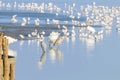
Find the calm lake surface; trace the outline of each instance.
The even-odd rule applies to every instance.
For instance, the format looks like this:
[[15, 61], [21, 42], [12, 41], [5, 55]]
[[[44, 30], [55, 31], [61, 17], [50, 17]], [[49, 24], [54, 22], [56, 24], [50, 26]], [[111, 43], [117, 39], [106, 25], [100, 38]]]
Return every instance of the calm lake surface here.
[[[9, 45], [10, 49], [16, 52], [16, 62], [15, 79], [18, 80], [120, 80], [120, 62], [119, 64], [120, 58], [120, 32], [116, 31], [116, 28], [114, 27], [110, 30], [104, 30], [102, 37], [104, 37], [103, 38], [97, 41], [95, 40], [80, 38], [78, 31], [79, 27], [77, 25], [75, 28], [76, 37], [70, 37], [64, 40], [58, 45], [54, 46], [49, 46], [52, 44], [49, 42], [49, 38], [48, 36], [52, 31], [56, 31], [60, 32], [62, 31], [55, 28], [53, 28], [57, 25], [52, 25], [53, 29], [49, 28], [47, 30], [47, 27], [52, 27], [50, 26], [45, 24], [45, 20], [47, 15], [51, 20], [52, 18], [62, 20], [63, 19], [69, 20], [68, 16], [60, 15], [57, 18], [54, 13], [49, 14], [49, 13], [44, 16], [41, 14], [28, 12], [24, 11], [22, 12], [18, 10], [8, 10], [8, 12], [5, 11], [7, 10], [1, 9], [0, 12], [0, 25], [5, 26], [14, 26], [19, 27], [21, 22], [22, 22], [21, 19], [23, 17], [31, 17], [31, 24], [26, 27], [33, 27], [34, 25], [33, 20], [38, 17], [41, 19], [42, 26], [43, 28], [38, 30], [40, 32], [43, 30], [47, 33], [43, 42], [41, 42], [37, 39], [33, 39], [31, 40], [27, 39], [23, 40], [19, 40], [16, 42]], [[52, 1], [55, 4], [61, 6], [59, 7], [63, 7], [65, 2], [69, 4], [76, 3], [76, 8], [78, 8], [77, 6], [83, 5], [92, 4], [93, 1], [95, 1], [97, 5], [105, 5], [110, 7], [113, 6], [120, 6], [119, 1], [119, 0], [114, 1], [108, 0], [94, 0], [86, 1], [88, 0], [83, 1], [73, 0], [74, 1], [60, 0], [56, 1], [52, 0], [43, 0], [37, 1], [29, 0], [18, 0], [19, 3], [26, 2], [24, 3], [31, 2], [35, 2], [39, 3], [43, 2], [47, 3]], [[13, 25], [10, 20], [13, 14], [18, 14], [17, 20], [18, 18], [21, 21]], [[18, 33], [22, 33], [21, 29], [11, 28], [13, 29], [4, 28], [6, 29], [0, 29], [2, 31], [12, 31], [17, 34], [18, 31]], [[30, 33], [28, 28], [27, 30], [27, 28], [23, 30], [24, 34]], [[45, 45], [46, 51], [46, 53], [44, 53], [41, 46], [42, 46]], [[68, 27], [70, 32], [72, 28], [71, 23]], [[101, 29], [101, 25], [100, 27], [95, 27], [95, 29]], [[12, 3], [12, 0], [11, 2], [7, 0], [3, 2], [5, 2], [5, 3], [9, 2]], [[80, 21], [85, 20], [84, 16]], [[34, 30], [29, 29], [33, 32]], [[107, 2], [109, 1], [110, 3]]]
[[[65, 41], [59, 45], [59, 47], [55, 48], [57, 47], [53, 48], [59, 52], [59, 55], [56, 51], [56, 53], [51, 53], [49, 52], [48, 45], [47, 46], [46, 60], [45, 60], [43, 65], [41, 67], [39, 64], [40, 59], [42, 54], [42, 52], [40, 44], [39, 45], [37, 41], [28, 42], [30, 41], [19, 41], [11, 45], [9, 47], [17, 52], [16, 65], [16, 79], [20, 80], [21, 79], [31, 79], [29, 80], [37, 79], [35, 80], [42, 79], [47, 80], [51, 79], [55, 80], [59, 80], [63, 79], [63, 80], [67, 79], [71, 80], [75, 79], [79, 79], [88, 80], [88, 79], [93, 80], [111, 80], [116, 79], [116, 80], [120, 79], [119, 75], [120, 73], [120, 71], [119, 66], [120, 68], [119, 60], [120, 60], [119, 56], [120, 56], [119, 52], [120, 42], [119, 44], [120, 36], [116, 31], [117, 30], [113, 30], [110, 34], [111, 35], [106, 35], [104, 36], [105, 38], [97, 43], [96, 42], [90, 43], [86, 41], [82, 41], [78, 38], [80, 37], [76, 37], [74, 43], [70, 38], [69, 42]], [[48, 43], [47, 40], [46, 43]]]

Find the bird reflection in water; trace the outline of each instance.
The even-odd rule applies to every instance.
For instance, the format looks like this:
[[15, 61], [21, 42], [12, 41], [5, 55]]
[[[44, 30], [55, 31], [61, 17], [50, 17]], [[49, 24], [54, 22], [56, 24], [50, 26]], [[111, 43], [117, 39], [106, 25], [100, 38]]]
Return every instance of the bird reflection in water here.
[[[61, 51], [60, 52], [59, 47], [66, 38], [66, 36], [62, 35], [57, 35], [57, 38], [52, 39], [53, 36], [54, 38], [54, 35], [52, 35], [53, 33], [50, 35], [49, 46], [49, 52], [51, 60], [54, 64], [55, 61], [57, 57], [58, 59], [58, 61], [61, 62], [63, 61], [63, 55]], [[57, 34], [59, 33], [55, 33], [53, 34]]]
[[91, 39], [86, 39], [86, 43], [87, 51], [91, 51], [94, 50], [95, 46], [95, 40]]
[[61, 62], [63, 61], [63, 55], [61, 51], [59, 50], [57, 49], [59, 48], [51, 47], [50, 46], [49, 51], [50, 58], [53, 64], [58, 57], [58, 61]]
[[73, 43], [75, 43], [76, 38], [75, 37], [71, 37], [72, 44]]
[[43, 41], [41, 42], [40, 43], [42, 50], [42, 54], [38, 63], [40, 69], [41, 69], [46, 60], [46, 43]]
[[[62, 63], [63, 61], [63, 56], [62, 52], [61, 52], [59, 47], [66, 38], [66, 36], [62, 35], [61, 35], [57, 32], [53, 32], [55, 33], [51, 33], [49, 37], [49, 46], [47, 47], [46, 43], [44, 41], [40, 42], [41, 47], [42, 51], [42, 54], [40, 58], [39, 63], [38, 63], [40, 68], [42, 68], [42, 67], [46, 60], [46, 54], [47, 52], [48, 51], [50, 58], [53, 64], [57, 58], [58, 60], [58, 61]], [[59, 35], [54, 35], [54, 34], [58, 34]], [[49, 50], [47, 50], [47, 49], [48, 49]]]
[[22, 47], [24, 43], [24, 40], [21, 40], [20, 43], [20, 47]]

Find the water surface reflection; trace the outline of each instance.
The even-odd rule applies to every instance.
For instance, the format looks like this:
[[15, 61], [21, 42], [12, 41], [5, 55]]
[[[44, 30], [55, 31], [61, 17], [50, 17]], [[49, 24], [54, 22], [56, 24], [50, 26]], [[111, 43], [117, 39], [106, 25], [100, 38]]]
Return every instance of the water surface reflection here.
[[[75, 8], [75, 4], [66, 4], [65, 2], [66, 8], [64, 9], [65, 8], [60, 8], [55, 5], [51, 3], [45, 3], [46, 8], [43, 9], [46, 9], [41, 11], [44, 13], [30, 13], [33, 11], [24, 12], [20, 12], [18, 13], [9, 11], [9, 15], [7, 12], [1, 12], [0, 16], [4, 15], [0, 21], [2, 26], [0, 26], [0, 30], [4, 32], [6, 36], [10, 36], [13, 38], [17, 39], [16, 43], [10, 44], [11, 49], [16, 50], [16, 52], [14, 51], [8, 50], [15, 55], [17, 51], [17, 62], [16, 66], [17, 70], [16, 73], [17, 77], [15, 78], [22, 80], [24, 77], [24, 79], [33, 80], [38, 80], [39, 75], [40, 77], [39, 79], [47, 80], [51, 79], [52, 80], [72, 80], [76, 79], [89, 80], [87, 79], [94, 80], [109, 80], [118, 79], [120, 70], [119, 67], [120, 67], [119, 62], [120, 60], [119, 55], [120, 57], [119, 50], [119, 43], [120, 37], [115, 35], [117, 33], [116, 32], [113, 27], [112, 28], [114, 22], [120, 23], [120, 21], [115, 21], [117, 16], [119, 20], [119, 7], [98, 6], [94, 3], [90, 5], [82, 6], [79, 7], [80, 9]], [[19, 21], [15, 24], [13, 20], [11, 22], [11, 17], [15, 15], [16, 13], [17, 15], [14, 19]], [[58, 11], [54, 11], [53, 7], [58, 7], [54, 10], [60, 9]], [[37, 5], [34, 9], [39, 9], [36, 7], [41, 7]], [[119, 31], [119, 27], [117, 25], [117, 31]], [[9, 17], [3, 17], [7, 15]], [[40, 69], [42, 70], [38, 70], [38, 66]], [[1, 21], [3, 20], [7, 22], [5, 22]], [[47, 9], [51, 9], [50, 11]], [[26, 4], [22, 5], [25, 6]], [[42, 4], [39, 5], [43, 6]], [[45, 13], [48, 12], [50, 13]], [[91, 56], [92, 53], [92, 58]]]
[[59, 36], [53, 34], [59, 34], [56, 32], [52, 32], [50, 36], [49, 35], [49, 40], [46, 41], [48, 41], [48, 45], [46, 45], [45, 41], [40, 42], [41, 47], [42, 51], [42, 55], [41, 55], [39, 63], [39, 65], [40, 69], [45, 62], [46, 60], [46, 54], [48, 54], [52, 63], [55, 63], [56, 60], [58, 60], [58, 62], [62, 63], [64, 58], [63, 59], [63, 54], [61, 50], [60, 49], [60, 45], [64, 42], [62, 41], [66, 40], [67, 36], [63, 35], [57, 35]]

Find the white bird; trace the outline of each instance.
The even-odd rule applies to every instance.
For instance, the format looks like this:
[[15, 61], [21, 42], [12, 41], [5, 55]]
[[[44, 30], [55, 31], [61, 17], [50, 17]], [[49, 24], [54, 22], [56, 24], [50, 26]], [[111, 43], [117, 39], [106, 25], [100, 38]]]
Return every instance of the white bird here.
[[87, 38], [88, 34], [86, 33], [80, 33], [79, 36], [81, 38]]
[[62, 29], [63, 34], [66, 34], [68, 30], [66, 26], [64, 26], [63, 24]]
[[58, 20], [53, 19], [52, 22], [53, 20], [53, 24], [59, 24], [61, 22]]
[[48, 25], [49, 23], [50, 25], [50, 19], [48, 17], [46, 21]]
[[31, 34], [33, 37], [37, 36], [38, 32], [38, 30], [36, 28], [35, 31], [34, 30]]
[[38, 18], [34, 21], [36, 26], [39, 26], [40, 24], [40, 19]]
[[39, 41], [42, 42], [43, 42], [45, 38], [44, 35], [40, 34]]
[[55, 40], [59, 37], [60, 33], [56, 32], [51, 32], [49, 38], [51, 40]]
[[56, 17], [57, 16], [60, 14], [56, 13]]
[[71, 37], [75, 37], [76, 34], [74, 30], [72, 30]]
[[45, 32], [43, 31], [40, 33], [43, 35], [45, 35]]
[[17, 4], [15, 0], [14, 2], [14, 6], [13, 4], [14, 8], [16, 8]]
[[86, 27], [88, 25], [84, 22], [82, 22], [81, 25], [82, 27]]
[[28, 34], [29, 39], [31, 36], [32, 38], [31, 34]]
[[40, 34], [38, 32], [37, 36], [38, 40], [40, 38]]
[[6, 7], [9, 8], [11, 8], [11, 4], [9, 3], [7, 3]]
[[65, 40], [66, 36], [59, 36], [55, 41], [53, 44], [55, 47], [55, 45], [59, 45]]
[[16, 18], [17, 15], [13, 15], [11, 20], [13, 24], [14, 23], [17, 23], [18, 21]]
[[44, 41], [45, 36], [44, 38], [45, 32], [43, 30], [41, 33], [37, 35], [37, 39], [38, 38], [40, 42]]
[[25, 37], [25, 36], [21, 34], [18, 36], [22, 39], [26, 38]]
[[59, 38], [60, 34], [61, 33], [55, 32], [51, 32], [49, 36], [49, 40], [50, 38], [49, 42], [51, 43], [55, 43], [58, 38]]
[[39, 32], [37, 37], [39, 38], [43, 38], [45, 34], [45, 32], [43, 30], [39, 35]]
[[75, 37], [76, 35], [74, 28], [75, 29], [74, 25], [72, 28], [71, 37]]
[[94, 34], [96, 32], [94, 28], [90, 26], [87, 26], [87, 30], [92, 34]]
[[103, 34], [103, 30], [101, 30], [96, 33], [99, 35]]
[[27, 20], [24, 16], [24, 18], [22, 18], [22, 21], [21, 26], [24, 26], [22, 27], [26, 26], [27, 22]]
[[57, 27], [58, 29], [62, 28], [60, 26], [60, 23]]
[[72, 19], [74, 19], [76, 17], [72, 15], [68, 16]]

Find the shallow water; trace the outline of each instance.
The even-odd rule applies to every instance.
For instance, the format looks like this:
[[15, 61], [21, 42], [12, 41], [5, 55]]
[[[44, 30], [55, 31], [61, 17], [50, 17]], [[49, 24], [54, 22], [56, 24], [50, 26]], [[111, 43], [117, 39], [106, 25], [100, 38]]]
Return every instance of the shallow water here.
[[[75, 26], [76, 37], [72, 37], [64, 38], [65, 36], [61, 35], [60, 38], [65, 39], [59, 44], [51, 44], [48, 37], [51, 32], [54, 31], [62, 33], [62, 29], [58, 29], [57, 26], [59, 25], [50, 24], [46, 24], [45, 20], [47, 19], [45, 18], [50, 18], [50, 20], [55, 19], [57, 19], [61, 21], [66, 20], [70, 21], [70, 19], [67, 15], [60, 14], [62, 15], [57, 16], [53, 13], [42, 13], [23, 11], [23, 12], [15, 10], [10, 10], [6, 12], [6, 10], [0, 10], [0, 25], [4, 26], [5, 27], [0, 27], [0, 31], [2, 31], [11, 36], [11, 35], [16, 38], [20, 40], [14, 43], [9, 45], [10, 49], [16, 52], [17, 57], [16, 58], [16, 64], [15, 79], [18, 80], [41, 80], [39, 79], [46, 80], [97, 80], [119, 80], [120, 78], [120, 66], [119, 62], [120, 60], [119, 55], [120, 57], [120, 51], [119, 49], [120, 45], [119, 40], [120, 42], [120, 33], [116, 31], [115, 27], [111, 30], [105, 30], [102, 36], [104, 37], [99, 40], [88, 39], [82, 38], [79, 35], [78, 30], [79, 26]], [[19, 39], [18, 35], [20, 34], [24, 34], [25, 35], [30, 33], [34, 31], [35, 27], [34, 21], [38, 16], [42, 22], [38, 28], [37, 26], [38, 32], [46, 31], [45, 40], [42, 42], [40, 42], [39, 39], [29, 39], [27, 38], [24, 40]], [[22, 18], [25, 17], [31, 17], [31, 23], [26, 27], [22, 28], [21, 26]], [[18, 14], [17, 19], [20, 21], [16, 24], [11, 23], [11, 18], [14, 14]], [[76, 4], [80, 5], [85, 5], [92, 2], [94, 1], [80, 1], [79, 4], [77, 0], [74, 0]], [[63, 2], [67, 2], [70, 4], [74, 2], [72, 1], [67, 1], [59, 0], [58, 2], [53, 0], [53, 3], [56, 3], [61, 6], [63, 5]], [[96, 0], [99, 4], [104, 5], [111, 6], [112, 2], [108, 3], [105, 3], [110, 0], [102, 1], [98, 1]], [[67, 25], [68, 29], [68, 30], [71, 34], [72, 26], [71, 21], [70, 23], [69, 21], [69, 25]], [[43, 51], [41, 46], [44, 46], [42, 45], [46, 45], [46, 52]], [[94, 26], [96, 30], [102, 28], [102, 26], [98, 26], [98, 27]], [[80, 19], [80, 21], [84, 21], [86, 20], [84, 16]], [[25, 0], [26, 4], [29, 0]], [[61, 22], [61, 26], [64, 25]], [[48, 0], [44, 1], [47, 3]], [[17, 2], [23, 2], [21, 1], [17, 0], [19, 1]], [[117, 3], [117, 1], [115, 2], [113, 3]], [[37, 2], [39, 1], [34, 1]], [[115, 4], [118, 5], [120, 4]]]
[[[49, 41], [47, 37], [45, 40], [46, 48], [47, 50], [45, 54], [42, 52], [41, 45], [38, 40], [28, 41], [21, 41], [21, 40], [15, 43], [10, 45], [10, 48], [16, 51], [17, 55], [16, 60], [16, 79], [18, 80], [23, 79], [27, 79], [31, 80], [35, 79], [37, 80], [41, 79], [48, 80], [50, 79], [57, 80], [55, 79], [59, 80], [63, 79], [64, 80], [68, 79], [71, 80], [76, 79], [89, 80], [87, 79], [94, 80], [111, 80], [116, 79], [116, 80], [120, 79], [119, 75], [120, 73], [120, 71], [119, 66], [120, 68], [119, 59], [120, 61], [119, 56], [120, 56], [119, 52], [119, 48], [120, 42], [119, 44], [120, 36], [116, 31], [117, 30], [114, 30], [109, 34], [104, 33], [104, 39], [98, 42], [94, 42], [90, 40], [83, 40], [81, 41], [78, 36], [76, 36], [75, 41], [71, 39], [67, 40], [64, 40], [61, 44], [54, 47], [49, 47]], [[41, 66], [40, 64], [40, 59], [42, 59], [43, 57], [43, 61]], [[46, 60], [45, 58], [46, 56]]]

